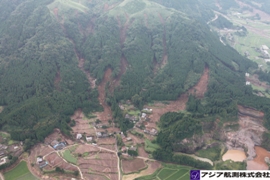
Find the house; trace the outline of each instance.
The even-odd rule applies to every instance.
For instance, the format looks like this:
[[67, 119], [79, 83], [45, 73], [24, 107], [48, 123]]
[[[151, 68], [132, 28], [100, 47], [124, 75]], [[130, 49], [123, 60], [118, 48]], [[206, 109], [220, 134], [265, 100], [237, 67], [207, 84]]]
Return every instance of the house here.
[[153, 135], [154, 136], [158, 134], [158, 131], [157, 130], [153, 128], [154, 129], [150, 130], [150, 135]]
[[127, 150], [127, 149], [124, 145], [121, 149], [121, 152], [126, 152]]
[[99, 138], [103, 138], [108, 137], [108, 134], [104, 132], [98, 132], [96, 134], [98, 139]]
[[137, 151], [137, 147], [131, 146], [129, 149], [129, 150], [136, 151]]
[[263, 52], [262, 50], [263, 56], [268, 57], [270, 57], [268, 51], [267, 50], [263, 50]]
[[248, 77], [251, 75], [249, 73], [245, 73], [245, 76]]
[[60, 143], [56, 140], [53, 140], [51, 143], [52, 148], [53, 147], [58, 144]]
[[[58, 144], [56, 144], [53, 146], [52, 146], [55, 150], [59, 150], [63, 149], [66, 145], [66, 143], [64, 142], [58, 142]], [[52, 143], [51, 142], [51, 144], [52, 144]], [[54, 144], [54, 143], [53, 142], [53, 144]]]
[[89, 142], [93, 140], [93, 137], [90, 136], [86, 136], [86, 141]]
[[16, 150], [20, 147], [16, 146], [15, 145], [14, 150]]
[[41, 157], [37, 157], [37, 164], [41, 163], [43, 160], [43, 158]]
[[127, 141], [131, 141], [133, 139], [131, 137], [127, 137], [126, 139]]
[[141, 110], [147, 113], [152, 113], [153, 110], [148, 108], [143, 108], [145, 109]]
[[270, 59], [264, 59], [264, 61], [267, 62], [265, 63], [270, 62]]
[[141, 115], [142, 118], [146, 118], [146, 113], [142, 113], [142, 117]]
[[261, 48], [264, 50], [268, 50], [269, 49], [266, 45], [262, 45]]
[[7, 152], [5, 150], [1, 150], [0, 152], [0, 156], [2, 156], [6, 155]]
[[246, 85], [250, 85], [252, 84], [248, 81], [246, 81]]
[[82, 138], [82, 134], [77, 134], [76, 139], [78, 139], [78, 140]]
[[48, 164], [48, 162], [47, 161], [43, 161], [39, 163], [39, 165], [40, 169], [41, 169], [47, 166]]

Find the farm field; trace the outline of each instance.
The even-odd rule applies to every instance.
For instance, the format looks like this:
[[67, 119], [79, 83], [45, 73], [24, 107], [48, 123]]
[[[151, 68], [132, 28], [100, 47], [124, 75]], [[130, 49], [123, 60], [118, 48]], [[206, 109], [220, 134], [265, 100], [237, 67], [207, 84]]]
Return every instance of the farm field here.
[[163, 168], [156, 171], [156, 172], [151, 175], [138, 178], [135, 180], [155, 180], [153, 179], [160, 180], [190, 180], [189, 173], [192, 168], [187, 166], [176, 165], [168, 164], [163, 164]]
[[145, 151], [147, 152], [151, 152], [155, 151], [155, 150], [160, 148], [158, 144], [153, 144], [150, 140], [146, 139], [145, 142]]
[[77, 159], [71, 154], [70, 150], [65, 150], [65, 152], [63, 154], [64, 159], [65, 159], [69, 162], [75, 164], [77, 164]]
[[23, 161], [19, 163], [15, 168], [8, 172], [4, 174], [5, 180], [37, 180], [37, 178], [31, 174], [29, 170], [25, 161]]

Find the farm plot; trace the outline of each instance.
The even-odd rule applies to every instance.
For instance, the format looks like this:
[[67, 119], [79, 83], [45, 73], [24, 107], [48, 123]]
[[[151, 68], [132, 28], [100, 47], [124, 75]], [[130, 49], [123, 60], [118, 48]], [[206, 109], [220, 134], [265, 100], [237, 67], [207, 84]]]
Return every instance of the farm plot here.
[[92, 177], [89, 179], [104, 179], [106, 176], [106, 179], [113, 179], [117, 180], [118, 178], [118, 170], [117, 165], [118, 167], [118, 161], [117, 156], [115, 153], [106, 151], [90, 145], [84, 144], [86, 145], [81, 145], [73, 152], [80, 154], [79, 158], [78, 159], [77, 164], [85, 177]]
[[136, 179], [139, 180], [161, 179], [164, 180], [188, 180], [190, 179], [189, 172], [192, 168], [190, 167], [177, 165], [167, 164], [162, 164], [165, 166], [161, 169], [160, 169], [151, 175], [150, 176], [146, 176], [138, 178]]
[[78, 170], [77, 167], [74, 166], [66, 162], [56, 153], [53, 153], [49, 155], [45, 158], [51, 167], [54, 168], [58, 167], [65, 170], [66, 171], [76, 171]]
[[31, 174], [28, 168], [27, 169], [27, 165], [25, 161], [23, 161], [19, 163], [20, 164], [15, 167], [15, 168], [8, 172], [4, 174], [5, 180], [37, 180], [37, 178]]
[[141, 159], [135, 158], [137, 159], [129, 160], [123, 159], [122, 162], [122, 170], [124, 174], [128, 174], [134, 172], [138, 172], [143, 169], [146, 168], [146, 165], [143, 159]]
[[89, 135], [95, 136], [95, 130], [93, 126], [91, 125], [94, 120], [95, 119], [87, 119], [83, 113], [82, 110], [77, 110], [71, 118], [72, 119], [76, 122], [76, 125], [72, 128], [73, 132], [77, 134], [78, 133], [82, 134], [87, 133], [85, 134]]
[[157, 172], [158, 169], [161, 168], [161, 163], [157, 161], [146, 161], [147, 165], [147, 169], [143, 170], [138, 173], [136, 173], [125, 175], [123, 176], [123, 180], [127, 180], [134, 179], [145, 176], [150, 175], [156, 172]]
[[114, 145], [116, 141], [115, 138], [99, 138], [97, 144], [100, 145]]

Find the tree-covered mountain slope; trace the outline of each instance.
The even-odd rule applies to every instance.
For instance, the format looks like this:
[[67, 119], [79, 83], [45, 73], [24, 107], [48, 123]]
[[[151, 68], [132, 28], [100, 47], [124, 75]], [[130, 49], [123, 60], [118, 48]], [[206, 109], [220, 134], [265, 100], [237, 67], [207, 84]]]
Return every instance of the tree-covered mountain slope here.
[[[12, 137], [17, 140], [31, 139], [42, 140], [53, 128], [58, 127], [68, 134], [70, 117], [76, 109], [81, 109], [87, 114], [91, 112], [102, 111], [101, 104], [105, 108], [111, 108], [113, 112], [113, 118], [120, 128], [124, 131], [133, 126], [125, 120], [118, 106], [118, 101], [130, 99], [137, 107], [142, 108], [144, 104], [156, 100], [175, 100], [197, 83], [206, 68], [209, 69], [209, 78], [208, 90], [202, 100], [190, 99], [189, 111], [200, 116], [219, 116], [224, 119], [237, 115], [237, 104], [252, 105], [260, 109], [264, 108], [270, 103], [266, 100], [255, 100], [251, 88], [245, 85], [245, 73], [248, 69], [257, 68], [256, 64], [241, 56], [233, 49], [228, 46], [224, 46], [204, 22], [180, 8], [180, 4], [173, 6], [162, 1], [130, 0], [94, 0], [90, 1], [82, 0], [39, 0], [14, 1], [1, 0], [0, 7], [0, 64], [0, 104], [4, 109], [0, 116], [1, 128], [12, 133]], [[102, 78], [107, 71], [111, 72], [107, 78]], [[104, 92], [102, 96], [98, 93]]]

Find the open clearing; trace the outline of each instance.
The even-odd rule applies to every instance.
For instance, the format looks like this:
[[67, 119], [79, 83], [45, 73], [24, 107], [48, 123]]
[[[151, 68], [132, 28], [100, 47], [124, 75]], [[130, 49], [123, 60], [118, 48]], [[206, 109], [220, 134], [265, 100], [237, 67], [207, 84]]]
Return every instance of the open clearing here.
[[127, 160], [123, 159], [122, 162], [122, 167], [123, 173], [127, 174], [130, 173], [134, 172], [138, 172], [146, 167], [146, 165], [143, 159], [140, 159], [136, 158], [132, 160]]
[[188, 180], [190, 179], [189, 175], [189, 171], [193, 168], [186, 166], [177, 165], [169, 164], [163, 164], [164, 166], [163, 168], [158, 170], [154, 173], [151, 175], [138, 178], [136, 179], [139, 180], [150, 180], [154, 179], [171, 180]]
[[17, 179], [22, 180], [37, 180], [37, 178], [31, 174], [28, 168], [27, 169], [27, 165], [25, 161], [23, 161], [19, 163], [15, 168], [8, 172], [4, 174], [5, 180], [19, 180]]

